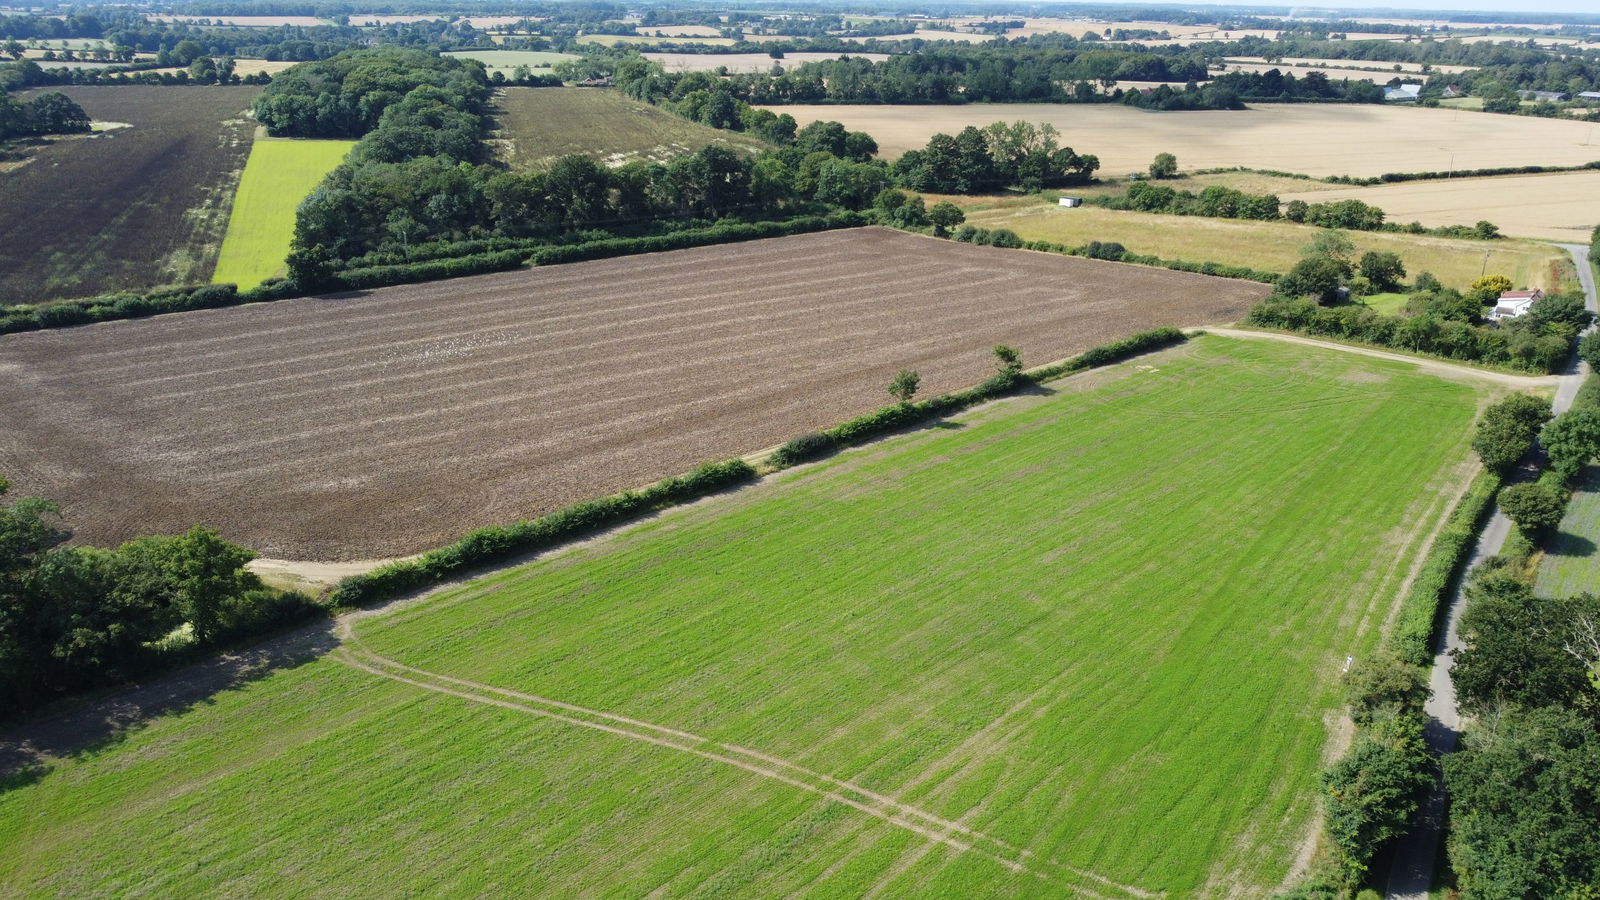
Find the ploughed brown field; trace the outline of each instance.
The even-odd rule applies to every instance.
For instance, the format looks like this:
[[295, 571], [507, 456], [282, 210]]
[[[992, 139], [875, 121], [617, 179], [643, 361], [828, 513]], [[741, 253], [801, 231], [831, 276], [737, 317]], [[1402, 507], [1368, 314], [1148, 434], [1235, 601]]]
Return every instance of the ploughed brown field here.
[[1020, 347], [1028, 364], [1042, 364], [1154, 326], [1233, 321], [1268, 292], [1264, 285], [1140, 267], [961, 244], [868, 228], [567, 265], [371, 291], [0, 337], [0, 467], [22, 494], [54, 497], [79, 541], [105, 544], [204, 522], [269, 556], [302, 559], [360, 559], [405, 554], [445, 543], [473, 528], [514, 520], [688, 470], [700, 462], [749, 453], [884, 405], [891, 374], [909, 366], [922, 374], [922, 396], [969, 386], [993, 373], [991, 347], [1002, 342]]
[[53, 140], [48, 145], [25, 149], [26, 164], [0, 163], [0, 245], [0, 303], [29, 303], [165, 284], [205, 284], [211, 277], [239, 178], [250, 149], [254, 123], [244, 116], [260, 86], [196, 86], [183, 88], [137, 85], [50, 87], [68, 95], [107, 131]]

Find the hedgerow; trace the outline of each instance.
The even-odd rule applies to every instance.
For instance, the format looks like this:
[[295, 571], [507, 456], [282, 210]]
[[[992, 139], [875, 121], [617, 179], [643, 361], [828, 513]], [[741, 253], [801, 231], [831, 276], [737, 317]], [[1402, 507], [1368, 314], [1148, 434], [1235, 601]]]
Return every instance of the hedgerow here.
[[1400, 658], [1413, 665], [1426, 667], [1432, 659], [1432, 639], [1443, 602], [1469, 556], [1475, 539], [1501, 485], [1501, 477], [1495, 473], [1483, 470], [1474, 480], [1458, 502], [1430, 549], [1421, 569], [1401, 605], [1397, 623], [1389, 642]]
[[753, 480], [757, 473], [748, 463], [737, 459], [702, 465], [686, 475], [664, 480], [639, 491], [630, 491], [569, 506], [536, 519], [476, 530], [450, 545], [427, 552], [415, 559], [391, 563], [365, 574], [349, 577], [340, 582], [329, 597], [329, 604], [336, 608], [363, 606], [441, 582], [453, 576], [516, 556], [546, 549], [654, 510], [685, 502]]
[[706, 228], [639, 237], [603, 239], [572, 245], [542, 248], [534, 252], [528, 261], [536, 267], [641, 253], [665, 251], [725, 243], [785, 236], [818, 231], [861, 226], [866, 222], [858, 213], [843, 212], [823, 216], [807, 216], [781, 221], [749, 223], [725, 223]]

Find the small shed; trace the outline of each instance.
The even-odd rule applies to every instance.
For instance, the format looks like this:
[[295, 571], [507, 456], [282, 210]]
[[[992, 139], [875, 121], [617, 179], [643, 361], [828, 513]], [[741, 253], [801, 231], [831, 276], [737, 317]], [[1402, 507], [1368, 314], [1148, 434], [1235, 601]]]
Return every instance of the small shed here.
[[1065, 207], [1078, 207], [1082, 205], [1082, 199], [1077, 197], [1071, 197], [1063, 196], [1058, 201], [1060, 206]]

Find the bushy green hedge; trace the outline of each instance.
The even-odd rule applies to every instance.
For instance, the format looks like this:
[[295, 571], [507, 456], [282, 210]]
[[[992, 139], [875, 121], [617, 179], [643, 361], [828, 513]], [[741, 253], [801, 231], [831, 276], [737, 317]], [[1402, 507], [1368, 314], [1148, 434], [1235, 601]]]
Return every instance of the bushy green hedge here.
[[345, 271], [336, 276], [337, 287], [348, 290], [364, 289], [506, 271], [522, 267], [526, 255], [525, 250], [511, 249], [460, 257], [398, 265], [382, 266]]
[[818, 458], [832, 452], [838, 448], [838, 442], [826, 433], [812, 432], [793, 438], [774, 451], [768, 459], [770, 465], [781, 467], [791, 466]]
[[689, 501], [755, 479], [755, 470], [741, 459], [703, 465], [685, 476], [667, 479], [640, 491], [631, 491], [575, 504], [544, 516], [505, 526], [493, 526], [472, 532], [451, 545], [425, 553], [417, 559], [391, 563], [365, 574], [345, 578], [333, 591], [328, 601], [336, 608], [365, 606], [420, 588], [438, 584], [450, 577], [516, 556], [542, 550], [654, 510]]
[[249, 301], [248, 295], [241, 295], [233, 284], [223, 284], [164, 289], [141, 294], [129, 291], [85, 299], [38, 305], [0, 306], [0, 334], [32, 330], [65, 327], [121, 319], [136, 318], [165, 313], [230, 306]]
[[1570, 352], [1570, 341], [1554, 334], [1523, 334], [1507, 328], [1476, 326], [1460, 321], [1439, 321], [1428, 317], [1385, 315], [1361, 305], [1322, 306], [1309, 299], [1272, 297], [1251, 309], [1246, 321], [1255, 326], [1281, 329], [1314, 336], [1326, 336], [1454, 360], [1502, 366], [1530, 373], [1546, 374], [1559, 371], [1566, 365]]
[[845, 422], [825, 431], [798, 437], [783, 446], [766, 461], [770, 466], [783, 467], [817, 457], [838, 448], [859, 444], [895, 431], [914, 426], [1070, 373], [1113, 363], [1132, 356], [1181, 343], [1188, 338], [1179, 329], [1167, 327], [1139, 333], [1121, 341], [1095, 348], [1063, 362], [1024, 373], [1000, 372], [973, 388], [915, 403], [894, 404]]
[[750, 223], [726, 223], [710, 227], [642, 237], [606, 239], [565, 246], [541, 248], [533, 253], [528, 262], [536, 266], [544, 266], [642, 253], [664, 251], [860, 226], [866, 223], [859, 213], [843, 212], [822, 216], [807, 216], [781, 221]]
[[1502, 480], [1499, 475], [1484, 470], [1471, 484], [1459, 501], [1436, 538], [1421, 569], [1402, 603], [1397, 623], [1390, 642], [1396, 653], [1409, 664], [1426, 667], [1432, 660], [1432, 639], [1446, 595], [1468, 558], [1485, 516], [1491, 509]]
[[1535, 165], [1457, 170], [1446, 172], [1428, 171], [1409, 173], [1387, 173], [1374, 177], [1331, 176], [1321, 180], [1329, 183], [1365, 186], [1421, 180], [1440, 180], [1453, 178], [1532, 174], [1600, 169], [1600, 160], [1573, 166], [1545, 166]]

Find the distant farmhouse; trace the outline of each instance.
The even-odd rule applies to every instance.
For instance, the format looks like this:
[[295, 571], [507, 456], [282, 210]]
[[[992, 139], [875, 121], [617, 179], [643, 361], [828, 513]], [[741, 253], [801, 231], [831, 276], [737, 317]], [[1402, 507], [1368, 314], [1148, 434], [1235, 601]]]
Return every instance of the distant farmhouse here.
[[1385, 102], [1401, 102], [1418, 100], [1423, 85], [1419, 83], [1409, 83], [1385, 88], [1384, 95]]
[[1441, 97], [1445, 99], [1451, 99], [1463, 96], [1464, 94], [1457, 85], [1452, 84], [1446, 87], [1441, 93]]
[[1554, 102], [1564, 102], [1572, 99], [1567, 92], [1552, 91], [1520, 90], [1517, 92], [1523, 100], [1542, 100]]
[[1501, 294], [1495, 307], [1488, 317], [1490, 321], [1499, 321], [1505, 319], [1516, 318], [1526, 314], [1533, 305], [1543, 298], [1543, 292], [1538, 289], [1519, 291], [1508, 291]]

